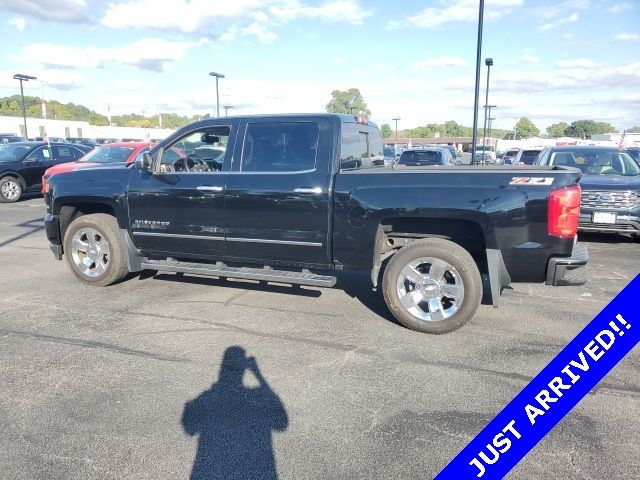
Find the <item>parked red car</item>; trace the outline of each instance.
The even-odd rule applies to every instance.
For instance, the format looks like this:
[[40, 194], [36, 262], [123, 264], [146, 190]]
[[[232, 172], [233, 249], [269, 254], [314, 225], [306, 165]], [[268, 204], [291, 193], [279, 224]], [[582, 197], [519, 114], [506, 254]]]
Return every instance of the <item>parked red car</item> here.
[[46, 181], [51, 175], [86, 168], [92, 168], [104, 166], [112, 166], [119, 163], [126, 165], [133, 163], [137, 155], [150, 150], [156, 144], [147, 142], [117, 142], [98, 146], [75, 162], [65, 163], [48, 168], [45, 172], [42, 178], [42, 193], [44, 194], [46, 186]]

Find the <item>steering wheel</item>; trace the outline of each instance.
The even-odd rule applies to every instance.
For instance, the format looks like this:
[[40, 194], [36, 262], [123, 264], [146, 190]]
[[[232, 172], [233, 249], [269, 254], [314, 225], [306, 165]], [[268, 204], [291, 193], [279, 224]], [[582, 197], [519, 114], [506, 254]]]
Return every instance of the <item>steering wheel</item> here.
[[186, 171], [202, 172], [211, 171], [208, 165], [203, 159], [198, 156], [194, 154], [190, 154], [185, 157], [184, 164]]

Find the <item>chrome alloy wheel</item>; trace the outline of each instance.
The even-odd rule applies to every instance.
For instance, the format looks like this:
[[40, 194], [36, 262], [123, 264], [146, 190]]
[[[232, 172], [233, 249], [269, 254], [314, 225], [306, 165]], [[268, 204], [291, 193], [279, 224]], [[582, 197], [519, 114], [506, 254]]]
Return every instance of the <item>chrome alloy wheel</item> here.
[[463, 305], [465, 291], [462, 277], [454, 267], [443, 260], [435, 258], [423, 257], [414, 260], [405, 265], [398, 276], [397, 285], [397, 293], [400, 303], [407, 312], [418, 319], [429, 322], [437, 322], [445, 320], [454, 315]]
[[14, 201], [18, 199], [20, 195], [20, 187], [16, 181], [12, 180], [8, 180], [3, 183], [1, 191], [3, 197], [10, 201]]
[[109, 245], [103, 235], [97, 230], [90, 228], [80, 228], [74, 235], [72, 239], [71, 250], [71, 254], [75, 265], [81, 273], [87, 277], [95, 278], [104, 274], [108, 266], [110, 255]]

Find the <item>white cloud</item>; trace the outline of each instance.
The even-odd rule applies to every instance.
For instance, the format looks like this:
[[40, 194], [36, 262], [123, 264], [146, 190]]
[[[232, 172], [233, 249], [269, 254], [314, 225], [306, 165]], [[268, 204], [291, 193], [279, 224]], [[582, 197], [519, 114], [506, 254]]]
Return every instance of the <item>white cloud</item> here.
[[634, 5], [630, 2], [624, 2], [616, 4], [609, 8], [609, 11], [613, 13], [622, 13], [626, 11], [629, 11], [634, 9]]
[[63, 69], [47, 69], [42, 71], [38, 75], [38, 79], [44, 81], [47, 89], [50, 87], [59, 90], [67, 91], [80, 88], [85, 85], [85, 77], [79, 73]]
[[541, 61], [539, 57], [535, 55], [531, 54], [525, 54], [522, 56], [522, 60], [524, 63], [533, 64], [539, 64]]
[[562, 25], [569, 23], [573, 23], [579, 21], [579, 16], [577, 12], [575, 12], [568, 16], [569, 17], [560, 18], [556, 20], [543, 24], [541, 27], [542, 30], [550, 30]]
[[327, 1], [319, 6], [309, 6], [305, 5], [298, 0], [279, 0], [277, 3], [269, 8], [269, 12], [275, 17], [284, 21], [290, 21], [301, 17], [317, 19], [328, 22], [339, 22], [348, 23], [354, 25], [361, 25], [366, 17], [372, 16], [372, 12], [359, 5], [358, 1], [354, 0], [333, 0]]
[[91, 21], [88, 12], [88, 6], [86, 0], [0, 0], [0, 9], [45, 21], [55, 21], [69, 23], [90, 23]]
[[19, 31], [24, 31], [26, 27], [26, 20], [22, 17], [15, 17], [8, 20], [7, 24], [14, 27]]
[[[474, 0], [454, 0], [452, 1], [440, 0], [440, 7], [429, 7], [414, 15], [410, 16], [402, 21], [393, 20], [387, 23], [387, 29], [394, 29], [405, 25], [408, 23], [416, 27], [425, 28], [429, 28], [446, 24], [453, 22], [476, 22], [478, 18], [478, 2]], [[487, 21], [497, 20], [507, 15], [517, 8], [523, 5], [523, 0], [487, 0], [485, 6], [484, 19]]]
[[171, 63], [181, 59], [194, 44], [187, 42], [174, 42], [159, 38], [145, 38], [117, 48], [100, 48], [89, 46], [81, 48], [72, 46], [43, 43], [30, 44], [25, 47], [17, 58], [28, 62], [40, 64], [47, 67], [51, 67], [71, 69], [91, 67], [101, 67], [106, 61], [112, 61], [152, 71], [165, 71]]
[[[152, 29], [176, 31], [187, 33], [201, 32], [212, 29], [217, 25], [227, 24], [231, 21], [236, 22], [227, 28], [223, 41], [228, 42], [236, 38], [241, 29], [245, 29], [245, 36], [253, 36], [261, 42], [268, 42], [276, 39], [277, 35], [265, 27], [271, 22], [271, 16], [279, 23], [287, 22], [300, 18], [312, 18], [330, 22], [339, 22], [359, 25], [372, 13], [359, 5], [358, 0], [338, 0], [326, 1], [318, 6], [310, 6], [302, 3], [298, 0], [272, 0], [265, 2], [259, 0], [235, 0], [231, 2], [225, 2], [206, 0], [164, 0], [160, 9], [157, 0], [130, 0], [117, 3], [110, 3], [100, 21], [102, 25], [115, 29]], [[265, 11], [265, 3], [269, 7]], [[246, 20], [251, 20], [247, 25]]]
[[460, 57], [456, 56], [442, 56], [444, 57], [439, 57], [421, 60], [412, 62], [411, 65], [418, 70], [422, 70], [431, 68], [450, 67], [466, 67], [470, 64], [467, 61]]
[[617, 34], [614, 38], [614, 40], [619, 41], [631, 41], [640, 40], [640, 34], [634, 33], [635, 34], [625, 33], [619, 33], [621, 34]]
[[556, 65], [558, 68], [565, 69], [590, 69], [595, 67], [595, 63], [589, 59], [574, 59], [576, 60], [559, 61]]

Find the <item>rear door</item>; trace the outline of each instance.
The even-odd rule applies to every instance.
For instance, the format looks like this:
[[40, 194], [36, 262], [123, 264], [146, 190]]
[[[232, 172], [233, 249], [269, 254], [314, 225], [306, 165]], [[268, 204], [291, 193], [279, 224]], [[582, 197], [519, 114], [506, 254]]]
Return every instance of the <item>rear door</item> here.
[[249, 119], [243, 123], [226, 189], [226, 214], [227, 242], [230, 254], [240, 259], [261, 263], [273, 261], [302, 265], [328, 266], [330, 261], [329, 228], [329, 210], [332, 145], [331, 128], [328, 119], [319, 117], [279, 118]]

